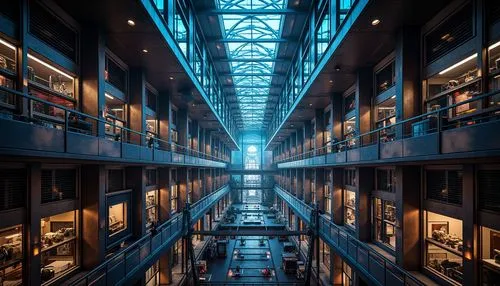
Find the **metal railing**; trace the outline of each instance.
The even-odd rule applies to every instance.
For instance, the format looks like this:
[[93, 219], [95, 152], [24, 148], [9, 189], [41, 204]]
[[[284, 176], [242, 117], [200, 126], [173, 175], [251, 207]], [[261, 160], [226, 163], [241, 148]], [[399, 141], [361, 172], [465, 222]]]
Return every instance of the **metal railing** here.
[[[356, 238], [341, 226], [337, 225], [324, 216], [320, 216], [319, 221], [319, 236], [347, 260], [351, 266], [353, 266], [362, 272], [378, 285], [426, 285], [417, 279], [410, 273], [386, 258], [384, 256]], [[282, 198], [306, 223], [309, 223], [310, 215], [313, 208], [280, 187], [276, 186], [275, 190], [278, 196]]]
[[[393, 124], [355, 136], [351, 138], [331, 143], [319, 148], [298, 154], [283, 154], [275, 157], [275, 162], [280, 163], [300, 160], [359, 148], [375, 144], [386, 143], [408, 138], [417, 137], [432, 134], [439, 134], [444, 131], [489, 122], [500, 120], [500, 90], [471, 98], [467, 100], [420, 115], [411, 118], [396, 122]], [[398, 137], [398, 132], [403, 135]], [[489, 106], [484, 108], [481, 106]]]
[[[173, 244], [184, 233], [183, 224], [183, 216], [180, 212], [156, 228], [156, 234], [149, 233], [122, 250], [115, 254], [104, 262], [75, 281], [69, 285], [115, 285], [139, 269], [155, 255], [160, 253], [169, 245]], [[192, 205], [190, 209], [192, 218], [191, 224], [195, 223], [199, 218], [202, 215], [215, 203], [228, 193], [229, 188], [227, 185], [212, 193], [211, 193]]]
[[[148, 132], [139, 132], [106, 120], [107, 119], [97, 117], [27, 94], [4, 87], [0, 85], [0, 119], [8, 119], [40, 126], [64, 131], [65, 134], [72, 133], [95, 137], [106, 138], [111, 141], [117, 142], [121, 144], [125, 143], [147, 147], [152, 150], [159, 150], [220, 162], [228, 163], [229, 160], [218, 157], [184, 146], [155, 137], [155, 134]], [[28, 114], [19, 114], [15, 102], [24, 101], [28, 108]], [[65, 147], [67, 144], [67, 136], [65, 136]]]

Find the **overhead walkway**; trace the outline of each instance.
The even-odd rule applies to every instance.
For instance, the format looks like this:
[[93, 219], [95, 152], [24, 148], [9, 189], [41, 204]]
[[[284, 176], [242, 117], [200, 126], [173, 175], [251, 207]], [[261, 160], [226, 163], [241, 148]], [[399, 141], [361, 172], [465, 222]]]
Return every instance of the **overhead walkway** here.
[[[341, 226], [335, 224], [324, 216], [320, 216], [317, 227], [320, 238], [332, 248], [334, 252], [342, 257], [350, 265], [362, 274], [375, 285], [389, 285], [393, 286], [402, 285], [425, 285], [404, 269], [390, 261], [386, 258], [353, 236]], [[310, 224], [311, 213], [313, 212], [313, 208], [297, 198], [282, 188], [275, 186], [275, 192], [305, 223]]]

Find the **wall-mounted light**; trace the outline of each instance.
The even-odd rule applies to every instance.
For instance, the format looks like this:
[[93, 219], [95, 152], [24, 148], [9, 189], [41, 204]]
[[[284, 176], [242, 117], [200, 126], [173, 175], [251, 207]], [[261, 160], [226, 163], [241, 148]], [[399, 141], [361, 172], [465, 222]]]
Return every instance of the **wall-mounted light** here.
[[[488, 47], [488, 51], [489, 51], [499, 46], [500, 46], [500, 41], [497, 42], [493, 44]], [[1, 38], [0, 41], [1, 43]]]
[[0, 38], [0, 43], [4, 45], [12, 50], [15, 50], [16, 49], [15, 46], [5, 41]]
[[47, 63], [35, 57], [30, 54], [28, 54], [28, 58], [33, 60], [54, 71], [55, 71], [60, 74], [68, 78], [69, 79], [73, 80], [74, 78], [66, 73]]
[[128, 19], [130, 20], [127, 20], [127, 24], [132, 27], [135, 26], [135, 21], [132, 20], [132, 19]]
[[476, 53], [467, 58], [451, 66], [440, 72], [439, 71], [439, 75], [442, 75], [464, 64], [476, 58], [478, 54]]

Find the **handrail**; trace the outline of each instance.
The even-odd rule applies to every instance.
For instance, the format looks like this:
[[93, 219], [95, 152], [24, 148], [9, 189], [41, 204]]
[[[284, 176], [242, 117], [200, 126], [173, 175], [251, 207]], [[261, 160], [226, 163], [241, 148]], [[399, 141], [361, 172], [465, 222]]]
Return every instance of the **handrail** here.
[[[366, 253], [367, 257], [365, 262], [367, 262], [367, 269], [362, 269], [374, 279], [382, 285], [390, 285], [388, 284], [387, 270], [398, 279], [400, 279], [405, 282], [401, 285], [408, 285], [408, 283], [413, 283], [409, 285], [425, 285], [417, 279], [410, 273], [398, 265], [389, 260], [381, 254], [356, 238], [349, 232], [342, 227], [334, 223], [325, 216], [323, 214], [320, 218], [319, 232], [323, 239], [327, 241], [347, 258], [350, 258], [351, 263], [355, 263], [360, 267], [364, 267], [359, 261], [358, 255], [359, 249], [356, 250], [356, 256], [351, 258], [349, 247], [354, 245], [358, 248], [362, 248]], [[300, 200], [287, 191], [276, 185], [275, 191], [288, 205], [296, 208], [296, 213], [301, 216], [306, 223], [309, 223], [310, 213], [313, 209], [304, 202]], [[376, 263], [380, 263], [382, 261], [384, 272], [384, 277], [376, 277], [371, 274], [370, 269], [370, 258], [375, 259]], [[341, 237], [345, 239], [346, 251], [341, 246]], [[305, 210], [307, 212], [300, 214], [301, 210]]]
[[[275, 159], [275, 163], [280, 163], [310, 158], [315, 156], [344, 151], [363, 147], [381, 141], [380, 135], [383, 131], [394, 128], [409, 123], [418, 121], [424, 119], [433, 118], [437, 118], [438, 122], [436, 130], [427, 130], [431, 133], [440, 132], [445, 128], [450, 126], [444, 126], [442, 121], [444, 117], [442, 115], [461, 105], [482, 101], [490, 97], [500, 94], [500, 89], [489, 93], [476, 96], [461, 102], [457, 103], [410, 118], [402, 120], [386, 126], [357, 135], [351, 138], [340, 141], [336, 141], [335, 143], [330, 143], [322, 147], [297, 154], [286, 156], [283, 158]], [[499, 107], [485, 108], [486, 112], [472, 113], [463, 118], [466, 119], [471, 118], [477, 115], [483, 115], [487, 113], [499, 111]], [[378, 135], [375, 140], [364, 144], [361, 139], [365, 137], [376, 135]], [[348, 147], [349, 142], [357, 142], [354, 146]], [[408, 135], [403, 134], [403, 138], [398, 138], [401, 139], [412, 137]], [[284, 155], [282, 154], [274, 157], [280, 157]]]
[[[95, 281], [94, 277], [99, 280], [102, 279], [107, 279], [109, 272], [113, 270], [120, 261], [126, 264], [128, 256], [134, 253], [143, 246], [145, 245], [149, 246], [150, 254], [164, 244], [169, 242], [183, 233], [183, 217], [182, 213], [178, 213], [168, 220], [159, 225], [156, 229], [156, 234], [152, 236], [151, 232], [142, 237], [141, 238], [125, 248], [119, 251], [111, 257], [81, 277], [76, 280], [71, 282], [71, 285], [92, 285]], [[221, 199], [228, 191], [228, 186], [226, 185], [207, 195], [192, 205], [190, 209], [192, 219], [189, 225], [191, 225], [197, 221], [200, 212], [203, 213], [203, 209], [210, 208], [212, 204]], [[149, 255], [143, 257], [141, 254], [141, 262], [147, 259]], [[134, 268], [139, 265], [133, 265]]]
[[[154, 137], [146, 132], [141, 132], [109, 122], [102, 118], [87, 114], [80, 111], [71, 109], [67, 107], [27, 94], [1, 86], [0, 87], [0, 92], [4, 92], [25, 98], [31, 102], [32, 101], [40, 103], [64, 111], [63, 123], [55, 123], [49, 120], [45, 122], [51, 122], [55, 124], [64, 125], [64, 130], [67, 132], [73, 132], [69, 130], [70, 126], [70, 117], [76, 115], [77, 119], [84, 118], [81, 122], [83, 122], [91, 124], [91, 122], [87, 122], [86, 119], [107, 125], [115, 129], [120, 130], [119, 134], [114, 134], [116, 141], [138, 145], [146, 145], [152, 149], [158, 149], [196, 157], [221, 162], [228, 163], [227, 158], [221, 158], [184, 146], [162, 139]], [[139, 143], [135, 143], [125, 139], [125, 134], [136, 136], [139, 136], [141, 139]], [[105, 137], [106, 133], [100, 136], [96, 135], [95, 126], [90, 126], [90, 135], [97, 137]], [[31, 116], [27, 119], [31, 120], [35, 117]], [[89, 130], [78, 129], [81, 131], [87, 131]], [[12, 114], [18, 116], [20, 115]]]

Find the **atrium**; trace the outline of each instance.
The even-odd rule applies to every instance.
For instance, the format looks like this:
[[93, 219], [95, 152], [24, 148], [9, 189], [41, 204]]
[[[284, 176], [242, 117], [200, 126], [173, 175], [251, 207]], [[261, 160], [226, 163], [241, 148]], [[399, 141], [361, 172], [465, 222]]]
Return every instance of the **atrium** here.
[[349, 286], [500, 285], [500, 43], [500, 0], [491, 0], [191, 0], [4, 0], [0, 5], [0, 257], [0, 286], [33, 285], [202, 285]]

